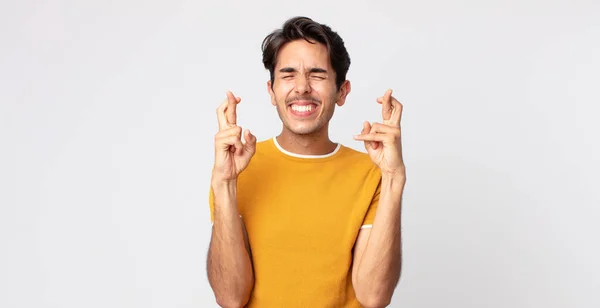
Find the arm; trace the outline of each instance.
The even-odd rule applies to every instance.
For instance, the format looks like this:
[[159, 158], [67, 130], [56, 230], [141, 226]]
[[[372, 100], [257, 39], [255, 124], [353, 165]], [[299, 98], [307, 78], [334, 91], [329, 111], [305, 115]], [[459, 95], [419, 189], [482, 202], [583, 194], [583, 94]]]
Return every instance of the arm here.
[[384, 307], [389, 305], [395, 288], [400, 278], [402, 263], [401, 218], [401, 202], [405, 179], [400, 177], [383, 176], [379, 203], [372, 228], [361, 230], [357, 239], [354, 252], [354, 262], [352, 270], [352, 280], [357, 298], [364, 307]]
[[236, 199], [236, 183], [225, 183], [221, 182], [212, 184], [214, 195], [214, 222], [207, 260], [208, 279], [215, 295], [218, 304], [222, 307], [243, 307], [248, 301], [254, 282], [254, 278], [249, 244], [244, 224], [239, 216]]
[[403, 108], [402, 104], [393, 97], [391, 88], [381, 97], [376, 100], [382, 107], [382, 113], [383, 123], [376, 123], [372, 125], [368, 122], [363, 123], [363, 131], [354, 139], [364, 141], [366, 150], [373, 161], [381, 170], [381, 188], [375, 217], [371, 229], [361, 231], [356, 241], [354, 255], [354, 263], [352, 271], [352, 280], [357, 298], [364, 307], [386, 307], [390, 302], [395, 288], [399, 280], [402, 266], [401, 215], [401, 206], [402, 196], [406, 180], [406, 173], [402, 153], [400, 122]]
[[219, 131], [215, 136], [215, 164], [213, 168], [211, 183], [213, 222], [212, 232], [207, 259], [207, 271], [209, 282], [219, 305], [223, 307], [242, 307], [248, 302], [254, 282], [254, 278], [248, 237], [243, 222], [239, 216], [237, 200], [237, 180], [239, 175], [248, 165], [256, 150], [256, 137], [246, 130], [244, 136], [246, 143], [242, 143], [242, 128], [236, 125], [236, 105], [242, 100], [228, 91], [227, 98], [217, 109], [217, 115], [219, 126]]

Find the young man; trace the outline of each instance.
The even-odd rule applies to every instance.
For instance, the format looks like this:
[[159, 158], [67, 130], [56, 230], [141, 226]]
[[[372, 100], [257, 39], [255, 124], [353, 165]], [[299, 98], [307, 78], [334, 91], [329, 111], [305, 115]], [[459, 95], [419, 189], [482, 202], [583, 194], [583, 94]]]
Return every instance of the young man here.
[[378, 123], [363, 122], [362, 132], [354, 139], [364, 142], [366, 154], [330, 141], [328, 134], [328, 125], [336, 107], [344, 104], [351, 87], [346, 78], [350, 60], [342, 39], [328, 27], [305, 17], [296, 17], [285, 22], [282, 28], [268, 35], [263, 42], [263, 61], [271, 76], [266, 85], [272, 101], [284, 125], [279, 136], [258, 142], [255, 136], [236, 125], [236, 105], [242, 100], [228, 91], [227, 98], [217, 109], [219, 130], [215, 137], [215, 157], [209, 201], [213, 226], [207, 261], [208, 278], [219, 305], [225, 307], [383, 307], [389, 304], [401, 273], [401, 200], [406, 178], [402, 155], [400, 125], [402, 106], [388, 91], [376, 100], [382, 107], [382, 121]]

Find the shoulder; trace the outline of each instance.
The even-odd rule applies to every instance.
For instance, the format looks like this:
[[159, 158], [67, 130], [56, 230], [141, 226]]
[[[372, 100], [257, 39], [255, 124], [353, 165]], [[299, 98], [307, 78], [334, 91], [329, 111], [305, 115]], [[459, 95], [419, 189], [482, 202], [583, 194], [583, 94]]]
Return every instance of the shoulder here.
[[245, 170], [240, 174], [242, 175], [252, 173], [256, 171], [260, 173], [264, 168], [269, 166], [271, 161], [273, 160], [274, 148], [270, 139], [257, 141], [255, 154], [254, 154]]
[[273, 141], [273, 137], [268, 138], [257, 141], [256, 148], [256, 153], [259, 154], [271, 154], [275, 152], [276, 151], [276, 147]]
[[371, 159], [368, 153], [361, 151], [345, 145], [341, 144], [340, 147], [340, 152], [342, 153], [341, 157], [345, 160], [359, 164], [363, 164], [371, 167], [376, 166]]
[[272, 138], [267, 138], [269, 139], [265, 139], [258, 141], [257, 142], [257, 150], [259, 149], [264, 150], [270, 148], [271, 145], [272, 147]]
[[367, 173], [375, 177], [380, 177], [380, 171], [377, 165], [373, 162], [368, 153], [343, 145], [341, 145], [340, 151], [342, 155], [339, 156], [338, 162], [346, 167], [359, 171], [359, 170], [363, 173]]

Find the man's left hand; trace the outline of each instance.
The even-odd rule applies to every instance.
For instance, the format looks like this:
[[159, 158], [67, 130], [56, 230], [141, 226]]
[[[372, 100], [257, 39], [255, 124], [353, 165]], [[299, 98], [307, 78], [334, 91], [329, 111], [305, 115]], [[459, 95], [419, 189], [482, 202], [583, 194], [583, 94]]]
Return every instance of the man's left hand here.
[[380, 169], [383, 176], [401, 177], [405, 177], [405, 167], [402, 155], [401, 132], [400, 126], [403, 107], [401, 103], [392, 96], [392, 89], [386, 91], [383, 97], [378, 98], [377, 102], [382, 105], [382, 114], [383, 122], [370, 124], [367, 120], [363, 124], [363, 128], [361, 134], [353, 136], [355, 140], [364, 141], [366, 150], [372, 160]]

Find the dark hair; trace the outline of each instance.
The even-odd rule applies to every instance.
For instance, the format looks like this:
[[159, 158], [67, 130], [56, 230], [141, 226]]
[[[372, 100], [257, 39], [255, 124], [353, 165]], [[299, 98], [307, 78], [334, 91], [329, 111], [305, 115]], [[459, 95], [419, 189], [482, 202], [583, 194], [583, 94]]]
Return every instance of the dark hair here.
[[343, 41], [341, 37], [328, 26], [323, 24], [318, 23], [307, 17], [298, 16], [287, 20], [280, 29], [275, 30], [265, 37], [262, 43], [263, 63], [265, 68], [269, 70], [272, 87], [274, 80], [274, 71], [277, 61], [279, 51], [285, 44], [298, 39], [303, 39], [311, 43], [319, 42], [325, 45], [328, 51], [330, 62], [336, 76], [336, 85], [338, 90], [346, 79], [346, 75], [350, 65], [350, 58]]

